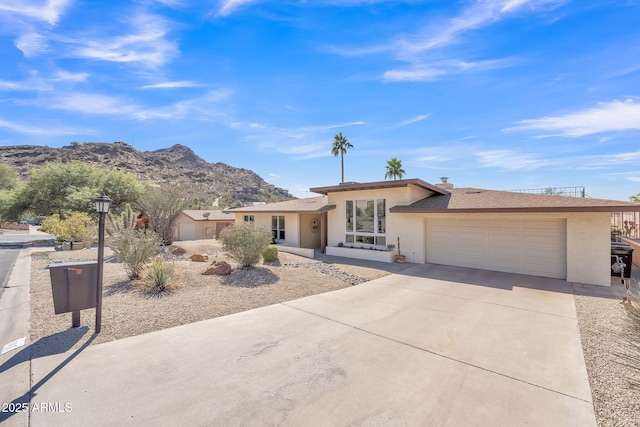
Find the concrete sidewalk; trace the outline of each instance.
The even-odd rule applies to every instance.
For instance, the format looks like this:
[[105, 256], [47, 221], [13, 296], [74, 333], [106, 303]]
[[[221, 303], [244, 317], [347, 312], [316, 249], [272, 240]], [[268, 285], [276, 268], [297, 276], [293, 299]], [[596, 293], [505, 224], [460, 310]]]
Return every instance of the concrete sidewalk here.
[[565, 281], [434, 265], [418, 265], [406, 271], [342, 290], [33, 360], [30, 425], [332, 425], [427, 425], [450, 426], [469, 425], [596, 426], [589, 383], [582, 353], [571, 284]]

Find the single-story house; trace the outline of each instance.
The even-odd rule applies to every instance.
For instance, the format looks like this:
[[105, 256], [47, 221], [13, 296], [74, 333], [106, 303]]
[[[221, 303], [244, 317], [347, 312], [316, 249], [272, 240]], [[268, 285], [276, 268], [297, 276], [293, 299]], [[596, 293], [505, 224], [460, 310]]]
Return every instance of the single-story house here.
[[309, 189], [323, 196], [228, 210], [235, 215], [236, 221], [251, 221], [271, 228], [278, 240], [290, 246], [305, 248], [320, 248], [330, 255], [391, 262], [399, 250], [410, 262], [443, 264], [555, 278], [586, 284], [609, 285], [611, 260], [611, 212], [640, 212], [640, 204], [602, 199], [569, 197], [467, 188], [456, 188], [445, 180], [439, 184], [430, 184], [419, 179], [403, 179], [391, 181], [360, 183], [347, 183]]
[[176, 221], [175, 234], [174, 238], [177, 241], [218, 238], [221, 230], [235, 222], [235, 215], [219, 210], [183, 210], [179, 215]]

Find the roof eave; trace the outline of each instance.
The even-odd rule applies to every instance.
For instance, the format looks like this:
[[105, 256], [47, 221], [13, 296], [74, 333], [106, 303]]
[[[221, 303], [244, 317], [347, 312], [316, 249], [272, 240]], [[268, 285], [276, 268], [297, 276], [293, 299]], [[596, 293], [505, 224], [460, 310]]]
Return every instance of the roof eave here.
[[230, 214], [239, 213], [244, 213], [248, 214], [253, 213], [286, 213], [293, 214], [316, 213], [320, 213], [335, 209], [337, 205], [333, 204], [328, 204], [314, 210], [296, 210], [274, 209], [270, 209], [260, 210], [256, 209], [252, 210], [248, 209], [236, 208], [223, 211]]
[[370, 190], [384, 188], [390, 188], [405, 187], [410, 185], [414, 185], [434, 192], [439, 194], [446, 195], [451, 193], [449, 191], [432, 184], [430, 184], [420, 179], [415, 178], [411, 179], [407, 179], [388, 181], [369, 182], [365, 183], [341, 184], [342, 185], [310, 188], [310, 191], [319, 194], [326, 195], [332, 192], [339, 192], [365, 190]]
[[602, 206], [580, 207], [536, 207], [514, 208], [473, 208], [429, 209], [411, 208], [399, 206], [390, 208], [390, 212], [395, 213], [542, 213], [565, 212], [605, 212], [609, 213], [620, 212], [640, 212], [640, 206], [628, 206]]

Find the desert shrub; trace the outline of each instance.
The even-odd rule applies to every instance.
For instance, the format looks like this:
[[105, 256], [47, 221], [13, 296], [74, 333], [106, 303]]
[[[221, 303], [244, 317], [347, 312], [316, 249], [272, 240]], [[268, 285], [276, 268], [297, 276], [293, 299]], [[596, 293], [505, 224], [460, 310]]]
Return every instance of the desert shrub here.
[[56, 240], [62, 241], [81, 242], [92, 241], [95, 233], [95, 225], [93, 220], [88, 214], [81, 212], [74, 212], [62, 220], [58, 214], [51, 215], [42, 221], [41, 230], [46, 232], [55, 236]]
[[157, 253], [161, 240], [157, 234], [148, 230], [133, 230], [129, 229], [121, 232], [113, 236], [109, 240], [109, 245], [118, 260], [123, 264], [129, 278], [132, 279], [138, 278], [146, 262]]
[[173, 264], [168, 263], [164, 261], [155, 261], [147, 268], [144, 284], [146, 288], [153, 292], [160, 293], [168, 291], [172, 289], [176, 286], [178, 278], [177, 272]]
[[265, 262], [273, 262], [277, 260], [278, 260], [278, 250], [277, 246], [273, 245], [269, 245], [262, 255]]
[[248, 222], [244, 223], [235, 224], [224, 229], [219, 236], [222, 243], [222, 248], [230, 257], [238, 262], [241, 268], [245, 269], [254, 267], [260, 260], [261, 256], [269, 245], [272, 237], [272, 232], [268, 228], [256, 226], [252, 223]]
[[628, 381], [631, 387], [640, 390], [640, 305], [636, 302], [631, 302], [626, 307], [625, 331], [622, 335], [623, 347], [624, 351], [617, 354], [628, 369]]

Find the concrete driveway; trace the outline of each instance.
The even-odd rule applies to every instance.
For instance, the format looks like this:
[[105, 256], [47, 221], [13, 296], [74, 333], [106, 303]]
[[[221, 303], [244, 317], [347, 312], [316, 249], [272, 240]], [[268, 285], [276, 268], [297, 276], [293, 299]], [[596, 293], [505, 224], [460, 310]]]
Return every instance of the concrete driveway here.
[[50, 405], [43, 411], [30, 411], [30, 426], [55, 425], [296, 425], [331, 426], [349, 425], [510, 426], [596, 426], [591, 394], [579, 337], [571, 285], [565, 281], [436, 265], [418, 265], [404, 272], [338, 291], [73, 351], [32, 360], [32, 405]]

